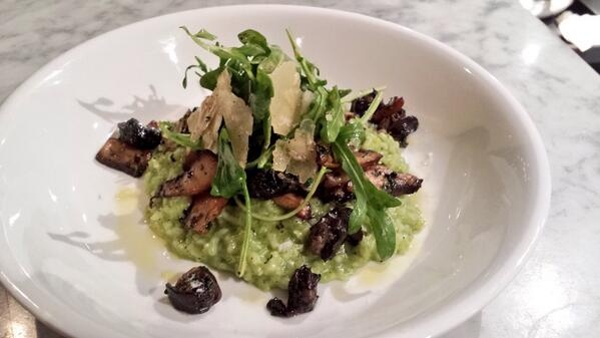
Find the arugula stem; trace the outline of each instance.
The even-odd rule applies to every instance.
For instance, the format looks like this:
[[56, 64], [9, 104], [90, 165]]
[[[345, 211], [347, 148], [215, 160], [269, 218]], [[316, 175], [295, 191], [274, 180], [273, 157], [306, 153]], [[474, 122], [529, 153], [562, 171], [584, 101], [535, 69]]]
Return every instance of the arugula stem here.
[[[232, 60], [239, 63], [240, 66], [244, 69], [247, 74], [248, 78], [252, 81], [254, 81], [254, 75], [252, 72], [252, 67], [249, 61], [242, 54], [238, 53], [234, 53], [232, 49], [221, 46], [217, 44], [216, 45], [212, 45], [202, 40], [207, 38], [206, 34], [200, 37], [195, 34], [193, 34], [184, 26], [179, 27], [184, 30], [189, 37], [198, 45], [204, 49], [222, 58], [225, 56], [228, 57], [228, 62]], [[207, 39], [210, 41], [214, 40], [215, 36], [210, 33], [210, 39]]]
[[326, 107], [327, 95], [328, 95], [324, 88], [320, 87], [314, 92], [315, 96], [313, 105], [314, 104], [313, 108], [309, 112], [307, 117], [316, 122], [321, 116], [325, 111]]
[[247, 256], [249, 247], [252, 229], [251, 228], [252, 219], [251, 208], [251, 202], [248, 189], [247, 184], [244, 184], [243, 191], [246, 206], [245, 211], [246, 215], [245, 219], [244, 236], [240, 255], [240, 259], [238, 263], [238, 271], [237, 273], [238, 277], [242, 278], [245, 272]]
[[271, 120], [272, 122], [271, 113], [263, 120], [263, 131], [265, 138], [262, 151], [257, 160], [256, 160], [258, 168], [263, 168], [268, 160], [270, 156], [272, 151], [271, 146], [272, 133], [271, 126]]
[[272, 135], [271, 131], [271, 127], [272, 119], [271, 115], [269, 114], [265, 119], [263, 126], [263, 132], [265, 136], [265, 138], [263, 146], [263, 151], [265, 151], [269, 149], [271, 142]]
[[163, 122], [159, 122], [159, 128], [161, 132], [163, 137], [176, 143], [182, 146], [190, 148], [193, 150], [199, 150], [203, 148], [201, 139], [193, 141], [190, 134], [179, 133], [171, 131], [169, 125]]
[[355, 92], [352, 92], [342, 98], [342, 103], [348, 103], [358, 98], [364, 97], [365, 96], [373, 92], [374, 91], [378, 92], [383, 91], [388, 88], [386, 87], [388, 86], [377, 86], [379, 87], [370, 88]]
[[313, 72], [308, 65], [306, 60], [300, 52], [299, 48], [294, 39], [290, 31], [286, 28], [286, 33], [293, 50], [295, 56], [297, 60], [304, 72], [307, 78], [308, 82], [312, 85], [316, 84], [317, 80]]
[[377, 91], [377, 93], [375, 97], [371, 103], [369, 107], [360, 120], [364, 124], [368, 122], [379, 106], [382, 100], [383, 96], [383, 91]]
[[314, 65], [310, 64], [301, 54], [298, 46], [294, 40], [289, 30], [286, 29], [286, 33], [293, 50], [296, 59], [304, 73], [309, 84], [313, 87], [317, 87], [317, 89], [321, 94], [325, 94], [327, 97], [327, 93], [323, 85], [324, 84], [319, 85], [320, 80], [316, 77], [314, 71], [313, 72]]
[[274, 150], [274, 145], [273, 145], [261, 153], [258, 158], [257, 158], [251, 162], [247, 163], [246, 168], [247, 169], [258, 167], [260, 169], [262, 169], [267, 163], [272, 154], [273, 148]]
[[[290, 218], [294, 216], [310, 203], [310, 200], [316, 192], [317, 189], [325, 173], [328, 171], [326, 167], [321, 167], [320, 171], [318, 172], [317, 176], [312, 184], [308, 193], [301, 204], [295, 209], [285, 214], [278, 216], [268, 216], [257, 214], [251, 214], [252, 218], [264, 221], [275, 222], [282, 221]], [[237, 205], [244, 210], [248, 212], [248, 208], [247, 208], [236, 198], [235, 200]]]

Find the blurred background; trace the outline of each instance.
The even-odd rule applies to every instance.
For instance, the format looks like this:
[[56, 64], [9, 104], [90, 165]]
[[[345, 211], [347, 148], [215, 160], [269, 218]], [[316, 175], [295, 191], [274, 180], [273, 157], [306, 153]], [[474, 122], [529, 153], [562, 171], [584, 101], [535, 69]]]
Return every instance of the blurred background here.
[[519, 0], [522, 6], [545, 23], [547, 27], [560, 37], [581, 57], [600, 74], [600, 0]]

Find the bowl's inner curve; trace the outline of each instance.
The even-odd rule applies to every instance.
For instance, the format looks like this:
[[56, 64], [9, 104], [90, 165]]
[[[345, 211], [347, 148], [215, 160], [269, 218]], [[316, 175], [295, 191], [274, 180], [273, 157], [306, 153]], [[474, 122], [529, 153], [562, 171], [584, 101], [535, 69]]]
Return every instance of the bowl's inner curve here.
[[[2, 246], [10, 253], [1, 258], [3, 272], [34, 302], [58, 322], [71, 318], [100, 332], [113, 328], [125, 336], [181, 337], [204, 332], [216, 337], [238, 334], [264, 335], [265, 326], [272, 336], [331, 336], [343, 331], [348, 338], [374, 333], [397, 324], [407, 331], [420, 319], [454, 301], [500, 267], [500, 263], [523, 238], [531, 212], [537, 167], [526, 130], [508, 112], [506, 103], [478, 73], [441, 48], [410, 33], [367, 20], [357, 25], [355, 17], [338, 16], [325, 12], [282, 10], [277, 16], [255, 9], [250, 17], [237, 8], [218, 15], [211, 11], [180, 14], [135, 26], [104, 37], [62, 58], [11, 101], [0, 115], [0, 217]], [[387, 271], [349, 284], [335, 283], [321, 287], [320, 304], [312, 314], [283, 322], [269, 317], [264, 308], [268, 295], [223, 276], [224, 300], [203, 318], [184, 316], [171, 309], [161, 295], [164, 280], [193, 264], [165, 258], [161, 244], [151, 240], [141, 221], [141, 207], [121, 188], [134, 182], [93, 162], [93, 155], [117, 123], [132, 115], [142, 120], [175, 118], [187, 107], [198, 105], [206, 93], [198, 89], [182, 90], [180, 83], [185, 68], [197, 53], [206, 57], [178, 28], [182, 24], [198, 30], [201, 26], [219, 35], [225, 43], [234, 43], [236, 33], [252, 26], [289, 51], [284, 31], [288, 27], [298, 36], [305, 55], [320, 66], [324, 77], [344, 88], [360, 89], [387, 84], [386, 96], [405, 96], [407, 111], [419, 117], [422, 127], [412, 138], [406, 154], [414, 171], [426, 179], [421, 195], [428, 234], [410, 268], [400, 278], [397, 271]], [[385, 284], [386, 274], [397, 276]], [[360, 291], [349, 286], [363, 283]], [[401, 269], [393, 263], [387, 270]]]

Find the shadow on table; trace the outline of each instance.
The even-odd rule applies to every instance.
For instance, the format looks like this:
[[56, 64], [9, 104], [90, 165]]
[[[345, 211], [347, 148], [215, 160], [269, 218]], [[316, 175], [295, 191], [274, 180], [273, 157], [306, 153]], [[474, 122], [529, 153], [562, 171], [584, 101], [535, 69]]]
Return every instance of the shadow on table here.
[[478, 313], [465, 322], [461, 324], [447, 333], [440, 336], [437, 338], [476, 338], [480, 337], [481, 329], [482, 315], [480, 311]]
[[36, 337], [39, 338], [67, 338], [67, 336], [65, 336], [55, 331], [51, 328], [47, 326], [43, 323], [38, 320], [35, 320], [36, 330]]

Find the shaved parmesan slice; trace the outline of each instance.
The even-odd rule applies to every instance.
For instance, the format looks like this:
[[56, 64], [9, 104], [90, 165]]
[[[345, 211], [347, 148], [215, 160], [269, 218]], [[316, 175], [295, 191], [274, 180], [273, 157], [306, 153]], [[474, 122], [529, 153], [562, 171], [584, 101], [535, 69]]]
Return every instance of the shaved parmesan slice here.
[[231, 78], [228, 71], [224, 70], [219, 76], [217, 80], [217, 84], [213, 92], [202, 104], [200, 109], [191, 114], [187, 121], [191, 134], [192, 139], [196, 140], [201, 137], [204, 147], [216, 151], [217, 145], [218, 131], [223, 119], [230, 136], [234, 156], [241, 166], [245, 167], [247, 160], [249, 137], [252, 133], [253, 121], [253, 117], [251, 109], [242, 99], [233, 94], [231, 86]]
[[285, 172], [286, 169], [290, 160], [290, 158], [287, 149], [287, 141], [283, 140], [278, 140], [273, 151], [273, 163], [272, 168], [276, 171]]
[[310, 120], [304, 120], [298, 129], [295, 130], [294, 138], [287, 140], [278, 140], [275, 148], [273, 152], [273, 169], [279, 171], [290, 173], [298, 176], [301, 183], [305, 182], [310, 178], [314, 176], [317, 170], [316, 155], [316, 145], [314, 141], [315, 124]]
[[191, 135], [191, 140], [197, 140], [201, 138], [203, 147], [217, 153], [217, 145], [218, 131], [222, 122], [222, 116], [218, 110], [216, 97], [213, 95], [209, 95], [202, 103], [200, 109], [197, 109], [188, 117], [187, 122]]
[[302, 93], [302, 95], [300, 105], [300, 116], [301, 116], [308, 112], [310, 105], [314, 100], [315, 96], [311, 91], [307, 90]]
[[273, 88], [273, 96], [271, 100], [269, 109], [271, 114], [271, 124], [275, 133], [281, 135], [287, 135], [300, 122], [302, 113], [302, 99], [303, 93], [300, 87], [300, 75], [297, 70], [296, 62], [292, 61], [285, 61], [275, 68], [275, 70], [269, 75], [271, 79]]
[[224, 121], [230, 136], [234, 156], [243, 169], [246, 165], [249, 146], [249, 138], [252, 133], [253, 125], [253, 117], [251, 108], [240, 98], [233, 94], [231, 84], [231, 78], [228, 71], [224, 71], [219, 77], [217, 81], [217, 86], [215, 90], [219, 99], [219, 104]]

